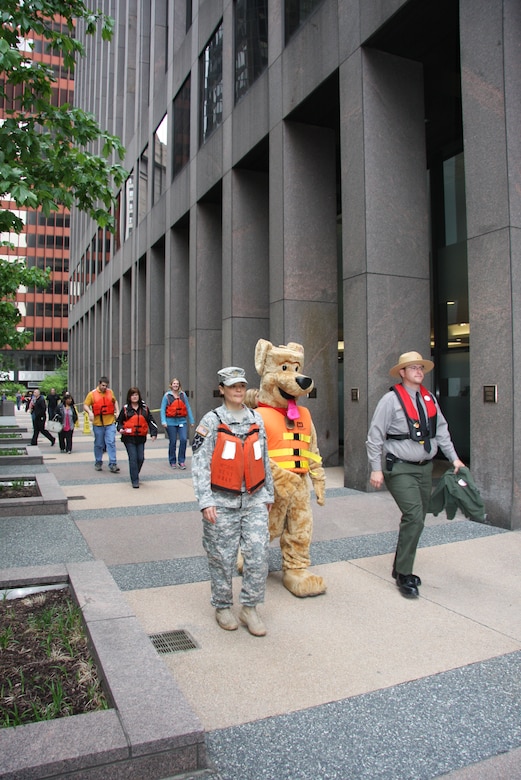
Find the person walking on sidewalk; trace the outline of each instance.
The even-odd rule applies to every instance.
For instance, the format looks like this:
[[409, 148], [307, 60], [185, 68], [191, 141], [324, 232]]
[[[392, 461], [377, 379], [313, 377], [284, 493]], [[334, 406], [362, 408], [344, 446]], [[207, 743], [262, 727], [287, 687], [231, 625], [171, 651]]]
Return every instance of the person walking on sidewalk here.
[[418, 544], [423, 530], [432, 488], [432, 461], [439, 448], [453, 465], [455, 472], [464, 465], [457, 454], [450, 436], [447, 422], [443, 415], [436, 399], [423, 385], [424, 375], [434, 367], [434, 363], [413, 350], [402, 354], [397, 364], [390, 369], [390, 375], [401, 382], [393, 386], [380, 400], [375, 410], [368, 432], [366, 447], [371, 470], [370, 485], [379, 490], [384, 482], [402, 513], [398, 539], [392, 574], [400, 591], [404, 596], [418, 597], [421, 578], [412, 573]]
[[148, 406], [143, 401], [139, 387], [130, 387], [127, 393], [127, 400], [120, 413], [116, 422], [116, 428], [121, 434], [121, 439], [127, 451], [128, 456], [130, 477], [133, 488], [139, 488], [139, 476], [144, 460], [144, 450], [148, 432], [152, 440], [156, 441], [158, 428]]
[[116, 433], [115, 422], [116, 418], [119, 414], [119, 408], [117, 400], [113, 392], [109, 387], [109, 379], [103, 375], [99, 380], [96, 388], [88, 393], [84, 402], [84, 410], [93, 426], [94, 438], [94, 444], [95, 470], [102, 471], [103, 451], [107, 451], [110, 471], [116, 473], [120, 471], [117, 462], [115, 437]]
[[203, 518], [203, 545], [208, 557], [211, 585], [211, 604], [215, 608], [217, 624], [225, 630], [237, 630], [238, 624], [232, 611], [233, 601], [232, 580], [237, 571], [237, 558], [240, 546], [243, 559], [242, 586], [239, 599], [242, 606], [238, 617], [253, 636], [265, 636], [266, 629], [256, 610], [257, 605], [264, 601], [266, 579], [268, 572], [268, 547], [269, 543], [268, 514], [274, 499], [273, 480], [269, 463], [266, 435], [262, 419], [258, 412], [243, 405], [247, 382], [243, 368], [225, 367], [218, 372], [220, 393], [224, 400], [223, 405], [205, 414], [197, 427], [192, 444], [192, 475], [194, 490]]
[[74, 429], [78, 419], [78, 415], [72, 395], [65, 391], [61, 403], [57, 406], [56, 414], [63, 426], [58, 435], [59, 440], [60, 450], [68, 454], [72, 453], [72, 441]]
[[49, 420], [52, 420], [56, 414], [59, 401], [60, 401], [59, 395], [56, 393], [56, 389], [52, 388], [50, 392], [47, 396], [47, 408], [48, 416]]
[[[161, 405], [160, 414], [161, 423], [164, 427], [169, 441], [169, 463], [172, 468], [180, 467], [183, 471], [186, 467], [186, 451], [188, 435], [188, 426], [194, 424], [194, 417], [186, 394], [183, 390], [179, 379], [175, 378], [171, 380], [170, 390], [164, 394]], [[178, 437], [179, 439], [179, 451], [176, 455]]]
[[31, 441], [31, 446], [37, 446], [38, 441], [38, 437], [40, 433], [44, 436], [51, 442], [51, 446], [54, 446], [56, 439], [50, 432], [45, 429], [45, 425], [47, 416], [47, 408], [45, 399], [41, 394], [38, 388], [33, 391], [33, 395], [29, 406], [29, 410], [31, 414], [33, 427], [33, 433]]

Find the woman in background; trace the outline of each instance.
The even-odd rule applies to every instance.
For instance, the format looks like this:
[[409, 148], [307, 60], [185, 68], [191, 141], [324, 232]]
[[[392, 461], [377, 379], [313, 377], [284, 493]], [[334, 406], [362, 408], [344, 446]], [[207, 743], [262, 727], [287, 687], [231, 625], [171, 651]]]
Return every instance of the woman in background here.
[[[161, 424], [165, 427], [169, 442], [169, 463], [172, 468], [180, 467], [183, 471], [186, 467], [185, 463], [188, 432], [188, 424], [193, 425], [194, 419], [187, 395], [182, 389], [179, 379], [175, 378], [171, 381], [170, 390], [165, 393], [161, 405]], [[176, 454], [177, 444], [177, 438], [179, 438], [179, 452]]]
[[127, 401], [121, 410], [116, 422], [116, 428], [121, 434], [121, 439], [127, 451], [129, 462], [130, 477], [133, 488], [139, 488], [139, 476], [144, 460], [144, 449], [148, 432], [152, 440], [156, 440], [158, 429], [150, 410], [143, 400], [139, 388], [131, 386], [127, 393]]
[[65, 392], [61, 401], [56, 410], [56, 414], [62, 424], [62, 429], [58, 434], [60, 450], [69, 454], [72, 452], [72, 439], [75, 426], [78, 420], [78, 416], [73, 397], [70, 393]]

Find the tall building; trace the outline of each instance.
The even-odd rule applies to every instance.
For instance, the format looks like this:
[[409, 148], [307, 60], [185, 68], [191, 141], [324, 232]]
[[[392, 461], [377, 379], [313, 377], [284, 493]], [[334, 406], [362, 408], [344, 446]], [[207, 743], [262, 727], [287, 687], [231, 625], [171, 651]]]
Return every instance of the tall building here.
[[[1, 247], [3, 259], [24, 258], [27, 266], [51, 270], [50, 282], [46, 289], [30, 288], [20, 289], [17, 295], [17, 304], [22, 316], [19, 328], [32, 331], [33, 338], [24, 351], [4, 350], [4, 354], [13, 360], [14, 369], [10, 374], [14, 380], [24, 384], [29, 388], [37, 387], [42, 378], [59, 367], [61, 357], [68, 353], [68, 309], [70, 213], [62, 208], [48, 217], [36, 210], [17, 210], [14, 202], [2, 200], [0, 204], [1, 209], [15, 209], [24, 222], [24, 229], [21, 234], [5, 236], [14, 245], [14, 249]], [[58, 106], [74, 102], [74, 74], [65, 67], [61, 58], [50, 51], [47, 43], [42, 36], [35, 35], [20, 41], [25, 57], [51, 65], [56, 81], [53, 87], [52, 105]], [[7, 84], [5, 100], [0, 97], [0, 121], [5, 118], [7, 110], [16, 108], [17, 89]], [[62, 25], [58, 17], [52, 24], [57, 31], [62, 30]], [[63, 24], [63, 32], [68, 35], [67, 27]]]
[[116, 235], [100, 234], [85, 216], [74, 217], [71, 274], [70, 352], [71, 386], [77, 396], [92, 387], [101, 373], [108, 374], [121, 398], [131, 384], [138, 384], [154, 408], [172, 375], [182, 378], [198, 416], [213, 405], [217, 371], [223, 364], [241, 364], [254, 384], [254, 347], [260, 336], [278, 344], [297, 340], [305, 346], [307, 372], [316, 381], [316, 395], [308, 400], [326, 465], [343, 459], [346, 486], [367, 490], [366, 431], [377, 401], [390, 384], [388, 371], [402, 352], [414, 349], [433, 357], [436, 367], [431, 379], [461, 457], [469, 462], [487, 505], [490, 521], [505, 528], [521, 526], [519, 441], [514, 389], [521, 371], [520, 284], [520, 73], [521, 5], [515, 0], [208, 0], [104, 0], [103, 9], [117, 20], [111, 46], [92, 41], [76, 82], [77, 102], [124, 142], [129, 180], [118, 196]]

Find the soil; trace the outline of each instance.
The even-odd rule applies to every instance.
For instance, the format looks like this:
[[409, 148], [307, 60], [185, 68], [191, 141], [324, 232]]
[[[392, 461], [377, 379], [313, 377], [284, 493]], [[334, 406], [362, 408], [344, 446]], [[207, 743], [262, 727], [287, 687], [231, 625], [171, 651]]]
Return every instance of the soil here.
[[0, 499], [5, 498], [37, 497], [41, 495], [40, 491], [37, 484], [26, 485], [22, 486], [12, 486], [4, 482], [0, 481]]
[[83, 713], [108, 707], [97, 670], [89, 650], [80, 611], [71, 597], [68, 588], [42, 592], [22, 598], [0, 600], [0, 728]]

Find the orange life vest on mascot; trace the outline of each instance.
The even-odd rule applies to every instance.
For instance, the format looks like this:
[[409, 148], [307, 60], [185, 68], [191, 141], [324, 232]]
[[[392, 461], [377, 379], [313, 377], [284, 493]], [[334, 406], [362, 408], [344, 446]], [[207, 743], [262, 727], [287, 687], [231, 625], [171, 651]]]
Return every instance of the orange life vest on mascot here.
[[294, 420], [294, 429], [288, 429], [285, 420], [285, 409], [280, 410], [259, 403], [257, 410], [261, 415], [265, 425], [268, 442], [268, 453], [270, 458], [281, 468], [298, 473], [308, 473], [310, 465], [310, 460], [321, 463], [321, 457], [309, 449], [312, 427], [311, 415], [307, 407], [299, 407], [300, 417]]
[[211, 488], [218, 490], [225, 490], [235, 493], [241, 493], [244, 481], [248, 493], [254, 493], [265, 483], [265, 471], [259, 439], [259, 429], [258, 424], [252, 423], [244, 441], [239, 437], [233, 434], [230, 428], [223, 422], [219, 421], [216, 442], [211, 463]]

